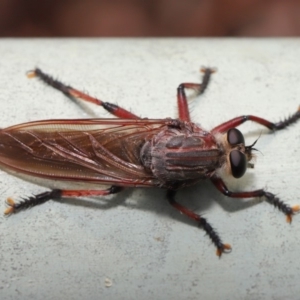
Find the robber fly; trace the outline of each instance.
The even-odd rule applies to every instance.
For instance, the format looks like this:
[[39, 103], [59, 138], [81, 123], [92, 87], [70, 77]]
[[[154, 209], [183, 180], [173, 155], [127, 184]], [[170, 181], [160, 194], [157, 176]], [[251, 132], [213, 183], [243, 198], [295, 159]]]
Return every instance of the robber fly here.
[[216, 70], [209, 68], [202, 68], [203, 76], [202, 83], [181, 83], [177, 89], [178, 119], [144, 119], [114, 104], [102, 101], [64, 84], [38, 69], [28, 72], [28, 77], [36, 77], [69, 97], [79, 99], [99, 105], [118, 118], [106, 119], [44, 120], [20, 124], [0, 130], [0, 165], [5, 169], [32, 176], [50, 179], [106, 185], [107, 189], [92, 189], [76, 190], [54, 189], [16, 202], [11, 198], [7, 199], [6, 216], [52, 199], [58, 199], [64, 197], [101, 196], [117, 193], [127, 187], [159, 187], [167, 189], [167, 199], [172, 206], [185, 215], [194, 220], [203, 228], [216, 247], [218, 256], [231, 250], [231, 246], [223, 242], [217, 233], [205, 218], [178, 203], [175, 199], [177, 189], [194, 184], [205, 179], [210, 179], [219, 191], [225, 195], [234, 198], [262, 197], [281, 211], [287, 216], [287, 221], [291, 222], [293, 214], [300, 210], [299, 206], [290, 207], [273, 194], [262, 189], [243, 192], [233, 192], [229, 190], [222, 179], [227, 176], [242, 177], [248, 167], [253, 167], [251, 160], [253, 156], [254, 144], [246, 146], [243, 135], [236, 127], [247, 121], [256, 122], [273, 131], [284, 129], [300, 119], [300, 109], [287, 119], [276, 123], [251, 115], [244, 115], [228, 121], [208, 131], [191, 122], [185, 90], [191, 89], [202, 95], [208, 85], [211, 75]]

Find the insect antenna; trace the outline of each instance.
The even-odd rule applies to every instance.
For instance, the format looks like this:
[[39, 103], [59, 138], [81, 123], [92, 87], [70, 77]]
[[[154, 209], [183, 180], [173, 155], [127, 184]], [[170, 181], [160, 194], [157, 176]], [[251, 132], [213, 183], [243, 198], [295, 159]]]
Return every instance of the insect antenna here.
[[262, 132], [260, 132], [260, 134], [258, 138], [250, 145], [245, 147], [245, 152], [252, 157], [251, 152], [253, 151], [257, 151], [261, 153], [263, 156], [263, 154], [259, 149], [255, 148], [254, 147], [257, 142], [261, 136]]
[[[245, 152], [248, 157], [248, 161], [250, 161], [253, 157], [252, 151], [257, 151], [261, 153], [262, 155], [261, 151], [256, 148], [254, 148], [254, 147], [261, 135], [261, 132], [259, 136], [251, 145], [245, 147]], [[254, 163], [248, 162], [247, 167], [253, 169], [254, 167]]]

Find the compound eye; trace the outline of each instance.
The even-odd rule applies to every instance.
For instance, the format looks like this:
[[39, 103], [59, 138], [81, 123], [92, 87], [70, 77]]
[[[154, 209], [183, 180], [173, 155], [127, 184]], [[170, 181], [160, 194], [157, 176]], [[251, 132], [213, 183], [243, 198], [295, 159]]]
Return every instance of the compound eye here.
[[245, 173], [247, 168], [247, 160], [245, 155], [241, 152], [237, 150], [233, 150], [230, 154], [230, 161], [231, 169], [233, 177], [238, 178], [242, 177]]
[[227, 139], [230, 145], [244, 144], [245, 143], [243, 135], [239, 130], [235, 128], [232, 128], [228, 130], [227, 135]]

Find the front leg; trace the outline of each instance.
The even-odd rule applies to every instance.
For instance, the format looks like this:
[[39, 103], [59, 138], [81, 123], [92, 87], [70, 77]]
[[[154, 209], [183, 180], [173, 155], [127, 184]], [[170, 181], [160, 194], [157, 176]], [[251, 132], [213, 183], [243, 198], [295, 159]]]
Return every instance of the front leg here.
[[224, 244], [218, 234], [212, 226], [208, 223], [206, 219], [178, 203], [175, 199], [175, 193], [177, 193], [173, 190], [168, 190], [167, 194], [167, 198], [170, 204], [175, 208], [181, 213], [196, 221], [200, 227], [202, 227], [217, 248], [216, 254], [220, 257], [223, 253], [229, 252], [231, 250], [231, 246], [228, 244]]
[[211, 180], [218, 190], [226, 196], [233, 198], [256, 198], [265, 197], [266, 201], [276, 207], [285, 214], [287, 218], [287, 222], [291, 223], [293, 215], [300, 210], [300, 206], [298, 205], [292, 207], [286, 204], [273, 194], [262, 189], [257, 190], [253, 191], [241, 192], [233, 192], [229, 190], [221, 178], [216, 177], [212, 177]]
[[267, 120], [256, 116], [250, 115], [246, 115], [238, 117], [237, 117], [219, 125], [212, 130], [212, 133], [223, 133], [227, 131], [232, 128], [236, 127], [246, 122], [247, 121], [252, 121], [256, 123], [260, 124], [266, 127], [271, 130], [275, 131], [283, 129], [298, 121], [300, 118], [300, 105], [298, 109], [294, 114], [293, 114], [284, 120], [276, 123], [271, 122]]

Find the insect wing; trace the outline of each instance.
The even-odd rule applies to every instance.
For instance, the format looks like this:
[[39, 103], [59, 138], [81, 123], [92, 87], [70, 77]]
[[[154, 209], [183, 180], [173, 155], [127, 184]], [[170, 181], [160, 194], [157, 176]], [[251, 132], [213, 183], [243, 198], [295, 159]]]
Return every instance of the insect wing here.
[[127, 186], [151, 186], [159, 184], [152, 174], [146, 170], [140, 161], [140, 150], [144, 143], [155, 135], [167, 124], [167, 120], [151, 120], [105, 119], [83, 119], [79, 120], [49, 120], [25, 123], [0, 130], [0, 165], [17, 172], [33, 176], [54, 179], [73, 181], [89, 182]]

